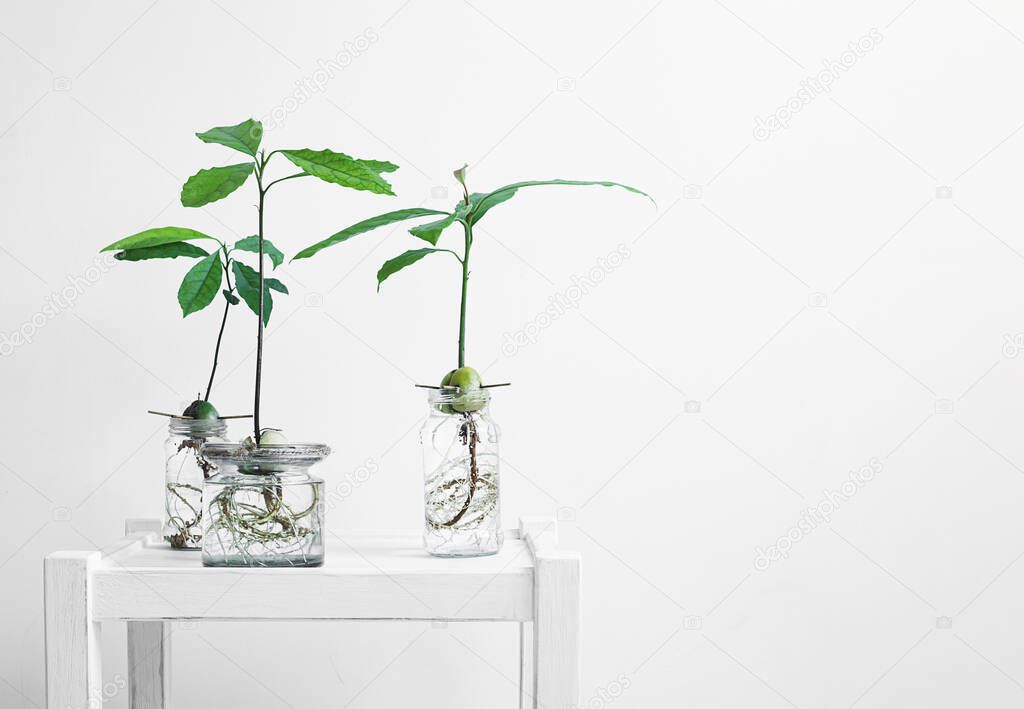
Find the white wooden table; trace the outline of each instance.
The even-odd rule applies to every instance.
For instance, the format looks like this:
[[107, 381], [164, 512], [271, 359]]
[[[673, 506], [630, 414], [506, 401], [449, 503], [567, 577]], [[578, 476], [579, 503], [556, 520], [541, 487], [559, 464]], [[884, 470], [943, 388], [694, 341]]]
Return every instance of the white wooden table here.
[[44, 562], [47, 709], [92, 709], [103, 703], [99, 634], [101, 621], [126, 621], [131, 709], [169, 709], [170, 622], [208, 620], [387, 620], [506, 621], [520, 623], [520, 694], [522, 707], [568, 709], [577, 703], [579, 690], [580, 560], [577, 554], [558, 550], [556, 521], [546, 518], [521, 519], [519, 529], [507, 533], [503, 550], [495, 556], [461, 559], [434, 558], [423, 552], [418, 534], [387, 533], [329, 534], [325, 566], [314, 569], [219, 569], [202, 567], [198, 552], [173, 551], [161, 539], [158, 520], [128, 520], [125, 539], [111, 552], [63, 551], [46, 555]]

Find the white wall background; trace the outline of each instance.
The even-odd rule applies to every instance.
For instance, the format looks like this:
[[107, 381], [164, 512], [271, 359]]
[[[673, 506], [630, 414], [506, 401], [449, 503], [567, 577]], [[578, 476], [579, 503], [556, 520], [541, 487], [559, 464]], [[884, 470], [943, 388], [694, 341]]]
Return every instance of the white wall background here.
[[[565, 544], [583, 551], [585, 566], [584, 701], [597, 708], [622, 684], [615, 706], [760, 707], [1020, 706], [1024, 694], [1021, 595], [1024, 590], [1024, 439], [1018, 434], [1024, 400], [1024, 239], [1020, 227], [1024, 6], [1005, 0], [821, 2], [472, 2], [293, 3], [157, 2], [6, 2], [0, 10], [0, 266], [3, 282], [0, 330], [8, 338], [43, 311], [49, 296], [94, 266], [99, 246], [152, 225], [184, 225], [232, 239], [254, 232], [252, 199], [240, 193], [200, 211], [179, 207], [179, 185], [197, 169], [236, 160], [229, 150], [195, 141], [192, 132], [273, 113], [318, 66], [369, 33], [378, 38], [265, 136], [268, 146], [329, 148], [400, 163], [392, 199], [301, 180], [274, 188], [267, 235], [290, 253], [366, 216], [406, 205], [450, 206], [456, 193], [449, 171], [467, 160], [474, 189], [544, 177], [619, 179], [649, 189], [659, 208], [623, 192], [571, 189], [526, 192], [490, 214], [477, 241], [470, 313], [470, 359], [490, 380], [515, 382], [496, 396], [495, 414], [504, 427], [504, 515], [561, 513]], [[204, 383], [219, 312], [212, 308], [183, 322], [174, 296], [185, 266], [179, 261], [116, 265], [0, 360], [0, 706], [24, 709], [43, 704], [41, 556], [50, 549], [99, 547], [118, 538], [124, 517], [160, 515], [164, 422], [143, 412], [180, 406]], [[325, 440], [336, 450], [321, 472], [335, 486], [370, 459], [380, 470], [329, 516], [332, 529], [416, 527], [420, 518], [421, 473], [415, 429], [426, 405], [412, 382], [434, 382], [453, 363], [458, 276], [447, 260], [426, 261], [373, 292], [376, 267], [416, 242], [399, 228], [369, 235], [283, 270], [293, 295], [278, 299], [266, 357], [265, 418], [295, 438]], [[511, 628], [396, 625], [184, 626], [174, 635], [178, 706], [242, 705], [256, 707], [514, 706], [516, 635]], [[238, 310], [228, 332], [216, 402], [224, 413], [249, 410], [252, 318]], [[550, 301], [623, 244], [631, 256], [524, 348], [502, 350], [504, 337], [536, 322]], [[799, 527], [801, 516], [872, 460], [881, 470], [820, 525]], [[804, 104], [797, 92], [874, 28], [873, 46]], [[754, 125], [797, 96], [788, 126], [759, 141]], [[756, 550], [795, 530], [789, 556], [758, 570]], [[123, 628], [106, 632], [108, 678], [123, 673]]]

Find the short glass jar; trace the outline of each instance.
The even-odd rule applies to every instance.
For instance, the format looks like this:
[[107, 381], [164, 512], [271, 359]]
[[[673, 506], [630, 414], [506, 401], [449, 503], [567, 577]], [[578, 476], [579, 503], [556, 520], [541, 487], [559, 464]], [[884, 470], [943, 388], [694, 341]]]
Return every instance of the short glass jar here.
[[430, 554], [446, 557], [465, 557], [495, 554], [501, 549], [503, 538], [500, 517], [498, 458], [499, 429], [489, 414], [490, 393], [486, 388], [465, 393], [453, 387], [429, 391], [428, 400], [429, 414], [420, 431], [425, 480], [424, 498], [425, 506], [424, 544]]
[[165, 518], [163, 526], [163, 537], [174, 549], [197, 550], [201, 547], [202, 529], [202, 489], [204, 480], [213, 474], [214, 466], [203, 456], [202, 447], [205, 443], [223, 442], [227, 429], [226, 422], [221, 419], [195, 419], [179, 417], [172, 417], [169, 422], [168, 437], [165, 442]]
[[239, 444], [211, 443], [204, 447], [203, 453], [216, 467], [217, 473], [206, 480], [203, 487], [203, 532], [202, 559], [204, 566], [231, 567], [313, 567], [322, 565], [324, 560], [324, 505], [323, 480], [309, 475], [309, 469], [330, 455], [330, 447], [318, 444], [264, 444], [257, 447], [249, 443]]

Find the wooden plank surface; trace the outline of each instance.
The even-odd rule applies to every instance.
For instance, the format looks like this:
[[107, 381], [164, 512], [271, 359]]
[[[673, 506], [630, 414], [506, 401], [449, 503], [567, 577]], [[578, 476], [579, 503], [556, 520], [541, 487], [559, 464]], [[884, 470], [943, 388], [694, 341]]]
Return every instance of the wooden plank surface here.
[[102, 559], [93, 576], [94, 614], [98, 619], [149, 620], [181, 618], [236, 619], [380, 619], [527, 620], [533, 618], [533, 557], [525, 542], [512, 536], [498, 555], [465, 559], [436, 558], [424, 553], [418, 533], [330, 534], [324, 567], [313, 569], [231, 569], [203, 568], [199, 552], [174, 551], [152, 534], [139, 533]]

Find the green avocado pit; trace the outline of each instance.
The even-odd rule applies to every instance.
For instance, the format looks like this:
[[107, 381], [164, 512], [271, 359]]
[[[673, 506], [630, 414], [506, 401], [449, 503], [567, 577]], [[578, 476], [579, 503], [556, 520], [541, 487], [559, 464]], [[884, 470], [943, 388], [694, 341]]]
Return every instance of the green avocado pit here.
[[215, 407], [207, 401], [197, 399], [190, 404], [183, 412], [182, 416], [197, 419], [216, 419], [220, 418], [219, 413]]
[[438, 408], [445, 413], [469, 413], [482, 409], [485, 403], [485, 396], [481, 393], [482, 381], [480, 375], [474, 368], [466, 366], [448, 372], [441, 381], [441, 388], [454, 387], [458, 390], [450, 404], [443, 404]]

